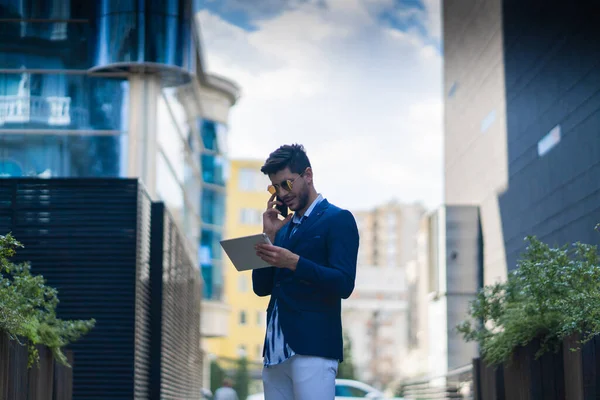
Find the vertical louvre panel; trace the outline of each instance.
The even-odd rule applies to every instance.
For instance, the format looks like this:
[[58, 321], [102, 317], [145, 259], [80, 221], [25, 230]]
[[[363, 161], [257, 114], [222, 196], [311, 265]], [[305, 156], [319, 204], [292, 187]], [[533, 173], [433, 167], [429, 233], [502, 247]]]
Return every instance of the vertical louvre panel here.
[[152, 205], [142, 188], [138, 188], [137, 231], [137, 252], [136, 307], [135, 334], [136, 341], [135, 352], [135, 399], [148, 399], [149, 393], [150, 349], [150, 342], [151, 338], [149, 314], [150, 310], [150, 248], [151, 226], [151, 209]]
[[149, 255], [150, 201], [136, 180], [121, 179], [0, 179], [0, 234], [11, 233], [26, 246], [18, 252], [16, 261], [31, 261], [33, 274], [43, 274], [49, 285], [58, 289], [60, 301], [57, 314], [64, 319], [97, 319], [96, 328], [71, 347], [74, 352], [73, 387], [73, 400], [126, 400], [146, 398], [148, 384], [149, 344], [148, 316], [149, 308]]
[[201, 296], [200, 275], [185, 247], [185, 240], [176, 228], [171, 217], [166, 211], [163, 203], [153, 204], [152, 250], [152, 279], [152, 324], [153, 328], [152, 363], [152, 399], [197, 399], [200, 392], [202, 380], [202, 370], [200, 340], [200, 308]]

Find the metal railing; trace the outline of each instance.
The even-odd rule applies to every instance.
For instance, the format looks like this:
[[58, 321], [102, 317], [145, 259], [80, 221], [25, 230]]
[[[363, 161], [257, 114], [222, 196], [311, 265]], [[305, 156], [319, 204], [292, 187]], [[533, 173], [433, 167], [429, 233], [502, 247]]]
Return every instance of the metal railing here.
[[70, 112], [71, 97], [52, 96], [48, 97], [17, 95], [9, 95], [7, 96], [0, 96], [0, 125], [7, 123], [22, 123], [35, 122], [58, 126], [68, 125], [71, 123]]
[[430, 377], [418, 380], [407, 382], [401, 385], [403, 395], [406, 400], [437, 400], [456, 399], [473, 400], [473, 369], [472, 365], [467, 365], [448, 372], [447, 374], [439, 376]]

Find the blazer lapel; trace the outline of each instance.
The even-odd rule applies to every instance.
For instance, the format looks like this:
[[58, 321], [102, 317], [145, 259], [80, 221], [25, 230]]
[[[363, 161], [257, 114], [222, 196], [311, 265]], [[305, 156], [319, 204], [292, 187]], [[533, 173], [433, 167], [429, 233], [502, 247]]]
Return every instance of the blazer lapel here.
[[301, 223], [296, 231], [293, 236], [287, 239], [286, 244], [286, 248], [291, 249], [295, 246], [303, 234], [305, 232], [318, 221], [325, 211], [328, 208], [329, 204], [326, 199], [323, 199], [316, 208], [312, 211], [310, 215], [305, 221]]

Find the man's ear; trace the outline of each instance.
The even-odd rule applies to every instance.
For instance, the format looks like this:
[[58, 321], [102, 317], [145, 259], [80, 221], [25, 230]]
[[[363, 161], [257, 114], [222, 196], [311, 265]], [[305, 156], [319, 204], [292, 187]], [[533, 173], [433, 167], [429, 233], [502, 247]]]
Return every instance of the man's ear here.
[[311, 167], [309, 167], [305, 170], [304, 175], [305, 179], [307, 179], [307, 183], [312, 183], [313, 179], [313, 171]]

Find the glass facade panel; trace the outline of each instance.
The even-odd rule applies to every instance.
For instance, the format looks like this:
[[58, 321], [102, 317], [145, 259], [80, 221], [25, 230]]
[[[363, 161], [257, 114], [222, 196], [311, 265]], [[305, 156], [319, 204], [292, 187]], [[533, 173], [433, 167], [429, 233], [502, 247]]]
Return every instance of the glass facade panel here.
[[88, 23], [72, 22], [29, 22], [0, 21], [0, 57], [3, 68], [25, 68], [50, 70], [55, 69], [86, 69], [91, 66], [89, 49], [93, 47], [91, 37], [91, 27]]
[[127, 130], [127, 123], [129, 90], [128, 82], [120, 79], [93, 77], [82, 75], [48, 74], [33, 74], [25, 73], [0, 73], [0, 129], [63, 129], [108, 130], [123, 131]]
[[105, 65], [122, 62], [133, 62], [144, 61], [139, 56], [139, 51], [138, 46], [143, 45], [139, 43], [138, 24], [138, 13], [119, 13], [100, 17], [98, 23], [99, 28], [98, 37], [98, 43], [96, 47], [97, 54], [95, 64], [98, 65]]
[[173, 16], [161, 15], [154, 14], [146, 17], [146, 24], [152, 26], [152, 30], [147, 32], [148, 36], [145, 44], [145, 61], [177, 66], [187, 69], [185, 51], [189, 46], [188, 40], [191, 36], [189, 22]]
[[203, 297], [207, 299], [212, 299], [214, 294], [213, 293], [213, 280], [212, 275], [213, 271], [212, 264], [207, 265], [201, 265], [201, 272], [204, 283], [203, 293]]
[[214, 230], [207, 228], [202, 228], [202, 234], [200, 256], [200, 260], [202, 264], [208, 264], [212, 260], [218, 260], [222, 259], [222, 250], [220, 244], [221, 239], [222, 241], [222, 234]]
[[[181, 16], [148, 10], [144, 12], [122, 12], [99, 15], [97, 22], [98, 28], [95, 49], [94, 66], [101, 67], [121, 63], [143, 62], [172, 67], [177, 67], [190, 72], [195, 64], [190, 20]], [[176, 2], [166, 6], [166, 11], [178, 10], [184, 6], [185, 2], [180, 5]], [[151, 9], [161, 5], [146, 3]]]
[[205, 285], [203, 294], [205, 298], [212, 299], [220, 299], [222, 295], [223, 281], [223, 273], [222, 268], [220, 240], [222, 240], [222, 234], [216, 231], [208, 229], [203, 229], [202, 232], [198, 256], [200, 264], [201, 270]]
[[181, 7], [186, 3], [178, 0], [153, 0], [146, 4], [146, 9], [154, 14], [163, 14], [167, 15], [176, 16], [180, 15], [185, 16], [187, 15], [187, 11]]
[[213, 286], [212, 290], [213, 294], [213, 299], [221, 299], [223, 295], [224, 278], [223, 277], [223, 266], [222, 261], [213, 261], [213, 266], [212, 275], [213, 283], [212, 281]]
[[20, 0], [0, 0], [0, 18], [7, 18], [30, 19], [46, 19], [50, 18], [55, 19], [68, 19], [71, 15], [70, 11], [71, 1], [67, 0], [48, 0], [42, 1]]
[[202, 190], [202, 213], [201, 211], [202, 222], [208, 224], [221, 226], [224, 224], [225, 206], [225, 194], [221, 191], [212, 188], [204, 187]]
[[126, 176], [127, 135], [105, 135], [101, 136], [89, 135], [34, 134], [24, 133], [22, 134], [0, 134], [0, 174], [7, 176], [74, 177], [105, 177]]
[[192, 151], [200, 151], [197, 147], [189, 142], [195, 143], [195, 141], [191, 141], [190, 138], [191, 133], [190, 126], [187, 121], [187, 117], [185, 108], [177, 96], [177, 89], [173, 88], [165, 88], [163, 91], [163, 96], [167, 104], [176, 125], [182, 137], [188, 141], [188, 145]]
[[201, 134], [202, 140], [205, 150], [216, 152], [220, 154], [225, 154], [227, 151], [227, 127], [223, 124], [214, 121], [203, 119], [199, 119], [199, 127]]
[[139, 0], [99, 0], [100, 10], [101, 15], [111, 14], [115, 13], [134, 12], [138, 11]]
[[166, 102], [163, 97], [159, 97], [157, 104], [157, 140], [162, 151], [172, 168], [176, 178], [181, 183], [183, 183], [185, 176], [186, 161], [187, 155], [186, 143], [179, 133], [176, 125], [174, 122]]
[[221, 186], [225, 186], [225, 175], [226, 165], [227, 161], [223, 157], [210, 154], [205, 154], [201, 156], [202, 162], [202, 171], [203, 179], [205, 183], [209, 183]]
[[217, 123], [209, 120], [200, 120], [200, 130], [203, 144], [205, 149], [207, 150], [218, 151], [217, 132]]
[[168, 163], [162, 152], [159, 151], [156, 160], [156, 174], [157, 180], [156, 185], [158, 197], [162, 200], [176, 219], [180, 226], [183, 226], [183, 221], [182, 214], [184, 211], [184, 197], [183, 190], [175, 174]]

